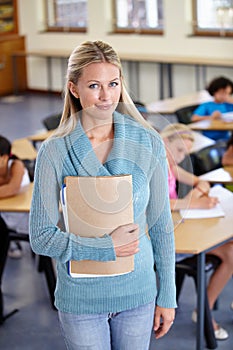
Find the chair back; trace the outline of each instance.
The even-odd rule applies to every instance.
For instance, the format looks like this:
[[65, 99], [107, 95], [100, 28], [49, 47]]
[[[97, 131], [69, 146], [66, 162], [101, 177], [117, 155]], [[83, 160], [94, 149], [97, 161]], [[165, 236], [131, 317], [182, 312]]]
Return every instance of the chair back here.
[[58, 114], [49, 116], [43, 119], [43, 121], [42, 121], [44, 126], [45, 126], [47, 130], [53, 130], [57, 128], [60, 122], [62, 114], [60, 113]]
[[210, 171], [217, 169], [222, 167], [222, 157], [226, 149], [226, 142], [224, 141], [217, 141], [215, 144], [211, 145], [191, 154], [192, 155], [190, 155], [193, 167], [193, 171], [195, 175], [199, 176]]
[[176, 111], [175, 113], [177, 117], [179, 123], [187, 124], [191, 123], [191, 118], [193, 114], [194, 110], [199, 106], [196, 104], [194, 105], [192, 105], [181, 108], [177, 110]]
[[36, 163], [36, 158], [35, 160], [25, 159], [21, 161], [23, 162], [25, 167], [28, 171], [29, 176], [30, 180], [30, 182], [33, 182], [34, 180], [35, 167]]

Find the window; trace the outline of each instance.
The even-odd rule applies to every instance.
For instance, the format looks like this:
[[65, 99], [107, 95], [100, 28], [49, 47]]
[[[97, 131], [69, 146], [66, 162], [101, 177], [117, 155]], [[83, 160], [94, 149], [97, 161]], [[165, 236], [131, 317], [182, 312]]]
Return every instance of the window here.
[[162, 0], [114, 0], [114, 32], [119, 33], [128, 33], [151, 34], [163, 34], [163, 15]]
[[219, 36], [233, 36], [233, 0], [195, 0], [193, 5], [194, 13], [194, 34], [198, 35]]
[[47, 17], [46, 30], [49, 31], [82, 32], [86, 32], [87, 24], [87, 0], [45, 0], [46, 8], [46, 19]]

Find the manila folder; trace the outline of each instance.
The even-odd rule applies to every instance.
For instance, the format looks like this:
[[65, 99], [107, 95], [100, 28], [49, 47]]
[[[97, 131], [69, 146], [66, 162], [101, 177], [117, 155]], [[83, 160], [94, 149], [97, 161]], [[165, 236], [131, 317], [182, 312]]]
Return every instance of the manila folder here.
[[[133, 222], [132, 182], [132, 175], [119, 175], [115, 176], [81, 177], [71, 176], [65, 177], [66, 191], [67, 218], [69, 232], [85, 237], [100, 237], [111, 232], [119, 226]], [[103, 262], [91, 260], [73, 261], [70, 262], [70, 272], [71, 276], [76, 276], [81, 274], [88, 275], [114, 275], [127, 273], [134, 270], [134, 255], [126, 257], [117, 257], [115, 261], [111, 261]]]

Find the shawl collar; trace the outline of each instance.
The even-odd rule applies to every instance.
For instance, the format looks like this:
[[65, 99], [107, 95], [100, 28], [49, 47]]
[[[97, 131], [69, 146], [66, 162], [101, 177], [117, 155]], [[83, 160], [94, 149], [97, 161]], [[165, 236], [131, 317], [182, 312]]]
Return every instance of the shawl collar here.
[[124, 115], [114, 111], [113, 117], [114, 125], [114, 139], [113, 146], [111, 150], [105, 163], [103, 164], [99, 161], [94, 152], [91, 143], [88, 138], [83, 128], [80, 120], [78, 120], [76, 128], [67, 136], [65, 138], [66, 145], [68, 152], [68, 156], [75, 170], [75, 175], [82, 176], [109, 176], [114, 175], [114, 166], [107, 166], [108, 160], [117, 158], [118, 162], [124, 153], [125, 133], [125, 124]]

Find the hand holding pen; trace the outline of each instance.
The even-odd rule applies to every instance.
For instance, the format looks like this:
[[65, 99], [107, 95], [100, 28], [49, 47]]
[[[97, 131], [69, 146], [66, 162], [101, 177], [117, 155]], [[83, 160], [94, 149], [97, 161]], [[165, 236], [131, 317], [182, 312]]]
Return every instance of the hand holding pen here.
[[209, 196], [210, 185], [208, 182], [204, 181], [199, 181], [201, 182], [198, 182], [193, 191], [193, 194], [199, 202], [201, 208], [212, 208], [216, 206], [219, 201], [220, 200], [216, 197], [213, 197]]
[[193, 190], [193, 195], [197, 198], [199, 198], [203, 196], [208, 196], [209, 194], [210, 186], [209, 182], [205, 181], [198, 181], [196, 185]]
[[208, 197], [209, 195], [209, 191], [205, 191], [200, 187], [197, 186], [194, 188], [198, 190], [200, 194], [199, 197], [206, 196]]

